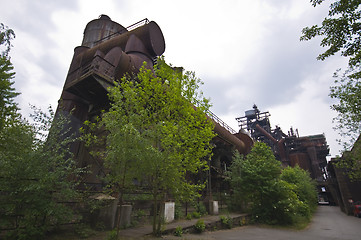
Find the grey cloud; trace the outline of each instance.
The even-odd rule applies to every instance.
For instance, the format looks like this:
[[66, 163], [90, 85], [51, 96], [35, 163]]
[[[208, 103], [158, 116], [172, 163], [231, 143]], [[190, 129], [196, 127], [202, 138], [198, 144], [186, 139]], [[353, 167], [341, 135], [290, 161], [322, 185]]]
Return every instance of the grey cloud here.
[[36, 64], [46, 71], [47, 76], [46, 77], [46, 82], [52, 85], [56, 86], [60, 88], [63, 86], [67, 72], [68, 69], [63, 67], [63, 64], [59, 62], [59, 61], [55, 56], [47, 54], [45, 54], [45, 55], [38, 59]]
[[[235, 111], [242, 115], [244, 111], [250, 109], [255, 102], [262, 110], [266, 110], [274, 106], [291, 102], [302, 92], [301, 85], [308, 77], [313, 75], [317, 77], [321, 74], [321, 67], [322, 63], [317, 61], [315, 52], [320, 50], [317, 43], [305, 43], [299, 41], [301, 27], [298, 22], [283, 22], [279, 19], [268, 23], [268, 28], [271, 33], [264, 41], [254, 58], [249, 59], [245, 68], [247, 71], [232, 78], [225, 81], [221, 79], [217, 79], [207, 76], [203, 79], [205, 83], [205, 93], [210, 97], [213, 104], [213, 111], [217, 114], [227, 114]], [[328, 95], [323, 93], [328, 91], [329, 85], [325, 85], [321, 97], [324, 102], [330, 102]], [[228, 91], [235, 93], [235, 89], [239, 89], [239, 95], [229, 96]], [[240, 95], [247, 94], [246, 97]], [[331, 79], [332, 73], [329, 74]]]
[[26, 32], [38, 34], [40, 36], [44, 35], [54, 27], [51, 21], [51, 15], [53, 11], [57, 10], [66, 9], [70, 9], [75, 11], [79, 8], [78, 1], [67, 0], [61, 1], [49, 1], [45, 0], [31, 1], [25, 1], [27, 0], [21, 2], [21, 7], [18, 13], [12, 17], [8, 18], [9, 26], [12, 25], [16, 26], [20, 30]]

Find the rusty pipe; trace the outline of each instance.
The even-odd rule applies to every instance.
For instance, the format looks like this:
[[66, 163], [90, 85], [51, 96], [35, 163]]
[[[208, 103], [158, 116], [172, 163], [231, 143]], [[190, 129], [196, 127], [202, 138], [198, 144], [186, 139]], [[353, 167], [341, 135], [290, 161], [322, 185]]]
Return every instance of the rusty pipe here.
[[[214, 130], [220, 138], [236, 147], [237, 150], [242, 154], [247, 154], [247, 149], [250, 147], [246, 146], [245, 142], [238, 138], [232, 134], [218, 123], [211, 119], [213, 121], [214, 125]], [[208, 115], [207, 117], [209, 118]]]
[[269, 133], [258, 124], [256, 124], [256, 129], [257, 129], [265, 136], [269, 139], [276, 144], [279, 151], [279, 155], [280, 155], [282, 163], [287, 161], [286, 154], [283, 143], [284, 143], [285, 139], [283, 138], [280, 140], [279, 141], [276, 139]]

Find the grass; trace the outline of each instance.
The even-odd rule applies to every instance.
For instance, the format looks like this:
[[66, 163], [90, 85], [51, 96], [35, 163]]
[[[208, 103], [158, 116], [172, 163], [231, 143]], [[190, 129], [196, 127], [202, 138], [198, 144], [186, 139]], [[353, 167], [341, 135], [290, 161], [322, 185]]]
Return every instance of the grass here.
[[86, 225], [78, 225], [76, 226], [64, 226], [57, 230], [49, 234], [45, 237], [45, 239], [50, 240], [77, 240], [82, 239], [95, 240], [106, 239], [106, 236], [108, 232], [104, 231], [97, 231], [92, 229]]
[[306, 229], [309, 225], [311, 221], [311, 220], [308, 219], [304, 217], [299, 216], [301, 217], [297, 217], [295, 223], [287, 225], [282, 225], [274, 224], [276, 225], [264, 224], [256, 224], [258, 225], [267, 228], [281, 229], [290, 230], [295, 230], [297, 231]]

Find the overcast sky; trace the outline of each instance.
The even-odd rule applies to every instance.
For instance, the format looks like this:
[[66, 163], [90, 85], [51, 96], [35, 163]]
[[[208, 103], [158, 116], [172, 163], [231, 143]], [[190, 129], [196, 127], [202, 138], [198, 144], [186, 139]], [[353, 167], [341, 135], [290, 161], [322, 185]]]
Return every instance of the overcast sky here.
[[160, 0], [104, 0], [100, 1], [84, 0], [32, 0], [0, 0], [0, 21], [14, 30], [16, 35], [10, 55], [16, 72], [15, 87], [22, 95], [17, 99], [24, 115], [28, 116], [30, 112], [29, 103], [44, 108], [50, 105], [56, 108], [73, 54], [73, 49], [81, 44], [85, 26], [90, 21], [104, 14], [125, 27], [145, 18], [157, 22], [163, 32], [166, 44], [165, 57], [167, 62], [194, 72], [204, 83], [202, 88], [205, 96], [210, 98], [213, 105], [211, 110], [235, 130], [239, 130], [236, 117], [244, 116], [244, 112], [256, 104], [261, 111], [269, 111], [272, 126], [279, 125], [286, 134], [291, 126], [298, 129], [301, 136], [325, 133], [333, 157], [341, 150], [336, 141], [339, 135], [333, 130], [332, 118], [336, 115], [330, 108], [332, 102], [328, 95], [330, 86], [333, 82], [332, 76], [337, 68], [345, 68], [347, 60], [337, 55], [324, 61], [317, 61], [316, 56], [324, 50], [319, 45], [320, 39], [304, 42], [299, 41], [303, 27], [320, 23], [329, 10], [327, 4], [314, 8], [308, 0], [184, 0], [180, 1]]

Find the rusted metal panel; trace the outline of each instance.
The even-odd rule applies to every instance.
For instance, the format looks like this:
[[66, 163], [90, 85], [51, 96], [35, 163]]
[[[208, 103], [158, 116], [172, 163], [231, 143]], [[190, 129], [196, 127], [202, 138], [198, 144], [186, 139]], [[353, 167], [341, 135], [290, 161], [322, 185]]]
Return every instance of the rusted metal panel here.
[[299, 152], [295, 153], [289, 154], [290, 164], [291, 167], [295, 167], [297, 165], [301, 168], [306, 170], [310, 170], [311, 169], [310, 160], [308, 154], [303, 152]]
[[127, 31], [127, 29], [118, 23], [113, 21], [106, 15], [102, 15], [97, 19], [93, 20], [87, 24], [84, 33], [83, 37], [82, 46], [92, 47], [110, 39], [110, 38], [115, 37], [115, 34], [120, 34]]

